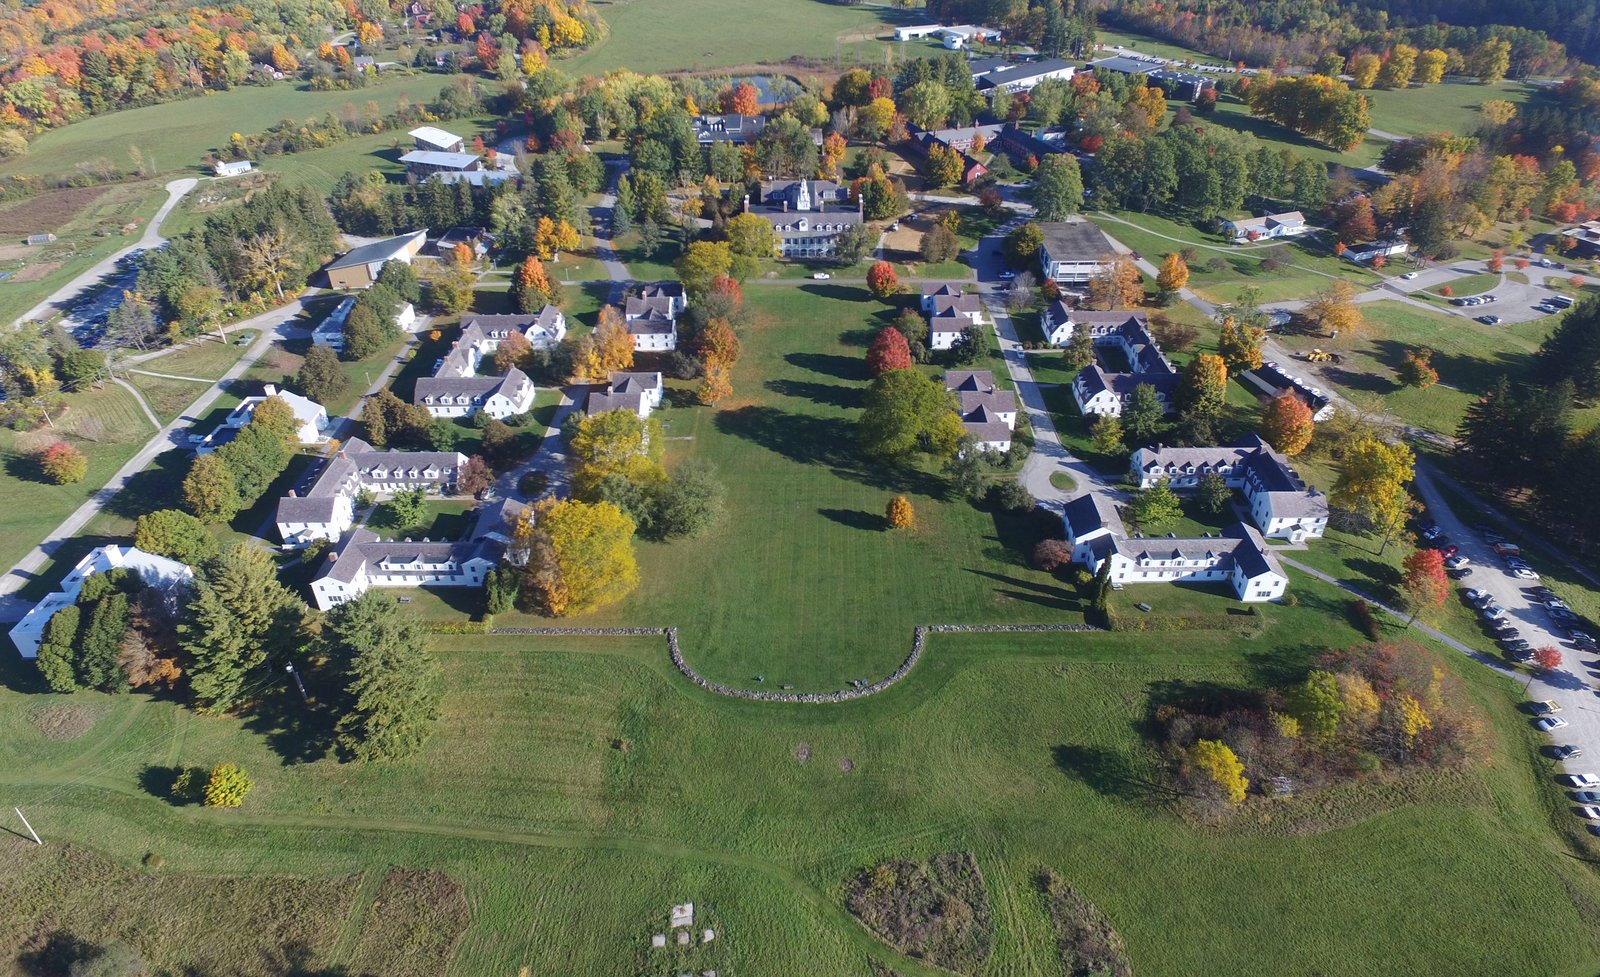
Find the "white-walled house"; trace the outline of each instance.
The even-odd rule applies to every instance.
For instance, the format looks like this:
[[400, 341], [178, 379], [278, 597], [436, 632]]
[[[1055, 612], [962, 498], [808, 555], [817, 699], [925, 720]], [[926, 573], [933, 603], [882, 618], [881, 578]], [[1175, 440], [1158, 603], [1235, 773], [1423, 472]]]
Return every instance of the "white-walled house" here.
[[498, 550], [491, 543], [479, 540], [457, 542], [441, 541], [383, 540], [368, 529], [352, 529], [340, 542], [311, 584], [313, 600], [319, 610], [326, 610], [357, 597], [374, 587], [404, 587], [437, 586], [465, 587], [482, 586], [489, 572], [498, 564]]
[[924, 306], [929, 316], [929, 348], [935, 350], [949, 350], [960, 337], [964, 330], [983, 324], [984, 318], [982, 302], [978, 294], [964, 293], [958, 289], [952, 294], [924, 295]]
[[[533, 381], [520, 368], [512, 367], [502, 376], [478, 374], [484, 359], [492, 355], [514, 334], [529, 336], [538, 326], [543, 312], [539, 315], [477, 315], [463, 320], [462, 334], [445, 356], [441, 358], [433, 376], [418, 379], [414, 385], [413, 402], [426, 408], [431, 416], [443, 418], [466, 417], [481, 411], [499, 420], [526, 412], [532, 407], [536, 391]], [[565, 336], [565, 321], [558, 309], [548, 324]], [[545, 332], [539, 331], [540, 342], [545, 342]]]
[[1129, 364], [1127, 372], [1111, 372], [1102, 367], [1098, 360], [1081, 370], [1074, 379], [1071, 392], [1083, 416], [1121, 416], [1123, 409], [1131, 401], [1137, 386], [1152, 386], [1166, 413], [1175, 409], [1180, 374], [1163, 353], [1149, 332], [1147, 321], [1142, 315], [1120, 311], [1091, 315], [1073, 310], [1076, 328], [1089, 328], [1094, 347], [1113, 347], [1119, 350]]
[[213, 166], [215, 176], [221, 178], [236, 176], [251, 172], [253, 164], [247, 160], [224, 161], [218, 160]]
[[961, 417], [964, 431], [980, 449], [1001, 452], [1010, 450], [1017, 414], [1017, 402], [1014, 392], [997, 388], [991, 371], [951, 370], [945, 376], [945, 388], [956, 395], [958, 413]]
[[1257, 529], [1238, 522], [1218, 535], [1189, 538], [1128, 536], [1112, 503], [1092, 493], [1066, 503], [1062, 523], [1074, 562], [1097, 574], [1105, 561], [1110, 561], [1110, 581], [1119, 586], [1159, 582], [1220, 583], [1230, 588], [1241, 602], [1264, 602], [1282, 597], [1287, 587], [1287, 576]]
[[296, 433], [298, 441], [304, 445], [318, 445], [326, 442], [329, 422], [325, 407], [301, 395], [267, 384], [262, 395], [247, 397], [226, 417], [221, 426], [196, 449], [202, 454], [212, 452], [224, 439], [217, 438], [218, 433], [224, 430], [238, 431], [249, 423], [257, 407], [268, 399], [275, 397], [287, 403], [293, 412], [298, 425]]
[[615, 372], [610, 374], [607, 386], [602, 390], [590, 392], [585, 409], [587, 417], [613, 410], [629, 410], [644, 420], [660, 405], [663, 393], [662, 373], [634, 372]]
[[1308, 225], [1300, 210], [1235, 220], [1222, 219], [1221, 224], [1224, 230], [1236, 242], [1296, 236], [1308, 231]]
[[1240, 492], [1258, 529], [1267, 537], [1299, 542], [1324, 536], [1330, 511], [1326, 495], [1304, 483], [1287, 459], [1254, 433], [1224, 447], [1171, 447], [1159, 445], [1137, 449], [1130, 458], [1130, 473], [1142, 489], [1164, 480], [1174, 490], [1194, 489], [1207, 474], [1219, 474], [1228, 486]]
[[659, 352], [675, 350], [677, 345], [676, 317], [686, 308], [686, 297], [679, 283], [654, 283], [643, 287], [638, 295], [629, 295], [624, 305], [624, 323], [632, 338], [635, 352]]
[[143, 551], [131, 546], [100, 546], [86, 554], [65, 577], [56, 591], [39, 602], [10, 630], [10, 636], [22, 657], [31, 659], [37, 657], [45, 628], [56, 612], [75, 603], [86, 580], [95, 574], [123, 568], [138, 574], [144, 584], [169, 592], [189, 585], [193, 578], [193, 570], [183, 563]]
[[1082, 219], [1060, 222], [1042, 222], [1038, 225], [1044, 238], [1039, 252], [1041, 275], [1064, 286], [1086, 285], [1093, 277], [1106, 269], [1105, 257], [1116, 252], [1112, 240], [1093, 223]]

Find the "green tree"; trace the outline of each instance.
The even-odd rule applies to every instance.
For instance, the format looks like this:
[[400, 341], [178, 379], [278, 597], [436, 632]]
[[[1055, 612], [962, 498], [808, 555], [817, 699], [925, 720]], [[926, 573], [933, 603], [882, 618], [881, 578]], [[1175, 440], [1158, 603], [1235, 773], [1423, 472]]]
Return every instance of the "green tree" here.
[[1409, 501], [1405, 487], [1414, 476], [1414, 456], [1410, 448], [1403, 444], [1389, 444], [1375, 438], [1366, 438], [1347, 449], [1341, 470], [1330, 494], [1330, 503], [1365, 518], [1373, 525], [1385, 529], [1385, 541], [1408, 507]]
[[1109, 414], [1100, 416], [1093, 422], [1091, 430], [1092, 442], [1096, 451], [1104, 455], [1117, 456], [1126, 454], [1123, 426], [1119, 418]]
[[1023, 269], [1037, 265], [1039, 252], [1043, 244], [1043, 231], [1037, 224], [1030, 222], [1017, 228], [1006, 238], [1005, 247], [1008, 263], [1012, 268]]
[[772, 258], [778, 250], [778, 238], [774, 224], [758, 214], [740, 213], [727, 222], [726, 231], [729, 245], [733, 253], [759, 258]]
[[192, 566], [197, 565], [218, 553], [218, 543], [199, 519], [187, 513], [172, 509], [162, 509], [139, 516], [135, 524], [134, 545], [143, 551], [174, 559]]
[[941, 128], [948, 119], [953, 105], [949, 90], [941, 83], [929, 80], [914, 84], [900, 96], [899, 106], [911, 123], [924, 130]]
[[1040, 162], [1035, 175], [1035, 184], [1032, 195], [1038, 221], [1062, 221], [1079, 211], [1082, 205], [1084, 188], [1080, 167], [1075, 156], [1064, 153], [1046, 155]]
[[300, 626], [305, 610], [303, 603], [278, 581], [274, 562], [267, 551], [240, 543], [203, 566], [196, 575], [194, 594], [188, 605], [188, 619], [178, 626], [180, 641], [190, 660], [188, 668], [191, 688], [203, 712], [222, 713], [234, 709], [252, 694], [250, 682], [257, 669], [271, 657], [285, 655], [298, 647]]
[[733, 255], [729, 242], [695, 241], [686, 248], [683, 254], [674, 264], [681, 283], [693, 301], [708, 293], [715, 278], [728, 276], [732, 269]]
[[63, 607], [51, 617], [42, 634], [42, 641], [37, 658], [37, 664], [48, 686], [55, 692], [67, 693], [78, 691], [81, 687], [78, 681], [76, 668], [78, 633], [81, 620], [81, 610], [76, 604]]
[[1175, 521], [1182, 515], [1181, 502], [1165, 479], [1161, 479], [1151, 486], [1138, 492], [1126, 509], [1142, 530], [1155, 529]]
[[1535, 372], [1547, 385], [1570, 379], [1578, 394], [1590, 399], [1600, 394], [1600, 298], [1589, 297], [1580, 302], [1562, 317], [1555, 330], [1542, 342], [1534, 363]]
[[1142, 446], [1150, 441], [1161, 428], [1165, 417], [1165, 408], [1154, 386], [1150, 384], [1141, 383], [1135, 386], [1129, 402], [1124, 408], [1122, 414], [1122, 425], [1129, 444]]
[[717, 477], [715, 467], [702, 459], [690, 459], [678, 465], [672, 472], [670, 480], [661, 488], [654, 502], [651, 524], [651, 535], [663, 538], [693, 538], [703, 534], [722, 520], [726, 511], [726, 487]]
[[1209, 472], [1202, 476], [1197, 485], [1196, 500], [1202, 509], [1214, 515], [1224, 512], [1232, 502], [1233, 490], [1227, 485], [1225, 477], [1216, 472]]
[[[437, 309], [447, 315], [459, 314], [470, 308], [473, 300], [474, 279], [470, 271], [452, 263], [433, 278], [430, 284], [431, 301]], [[359, 358], [347, 347], [346, 354], [351, 358]]]
[[348, 359], [357, 360], [366, 358], [375, 354], [383, 348], [387, 341], [382, 322], [377, 313], [368, 305], [357, 303], [350, 311], [343, 328], [344, 352]]
[[1069, 338], [1064, 354], [1064, 367], [1075, 373], [1094, 363], [1095, 359], [1093, 340], [1091, 333], [1087, 328], [1074, 328]]
[[182, 493], [185, 504], [191, 512], [203, 522], [211, 524], [225, 523], [231, 520], [242, 507], [235, 476], [224, 459], [216, 453], [197, 456], [182, 484]]
[[399, 760], [419, 753], [431, 735], [439, 717], [441, 665], [426, 651], [427, 635], [419, 620], [376, 591], [370, 591], [328, 612], [329, 656], [338, 662], [346, 678], [350, 705], [337, 722], [337, 742], [344, 755], [363, 761]]
[[383, 506], [387, 523], [397, 529], [403, 531], [421, 527], [426, 514], [426, 491], [422, 486], [412, 488], [396, 492]]
[[1335, 674], [1321, 670], [1312, 670], [1302, 683], [1291, 691], [1288, 704], [1289, 713], [1299, 721], [1303, 729], [1322, 741], [1331, 740], [1337, 733], [1343, 712], [1343, 699]]
[[1216, 415], [1225, 406], [1228, 374], [1228, 369], [1221, 357], [1214, 354], [1202, 353], [1195, 356], [1184, 369], [1178, 391], [1178, 402], [1189, 411]]
[[[296, 383], [308, 398], [320, 404], [328, 404], [349, 388], [349, 379], [339, 362], [337, 354], [329, 347], [324, 345], [313, 345], [307, 351], [304, 359], [296, 375]], [[391, 261], [385, 267], [400, 263]]]
[[936, 455], [947, 456], [955, 452], [964, 431], [950, 396], [940, 385], [913, 369], [888, 370], [876, 378], [866, 394], [864, 411], [859, 423], [859, 435], [866, 454], [885, 459], [903, 458], [920, 449]]

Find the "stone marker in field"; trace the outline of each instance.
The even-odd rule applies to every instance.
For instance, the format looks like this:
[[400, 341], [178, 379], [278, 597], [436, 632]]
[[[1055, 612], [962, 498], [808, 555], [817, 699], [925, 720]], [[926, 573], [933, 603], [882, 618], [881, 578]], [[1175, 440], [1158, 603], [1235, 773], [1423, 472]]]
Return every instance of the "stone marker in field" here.
[[651, 937], [651, 946], [654, 948], [664, 948], [668, 942], [665, 934], [656, 934]]
[[673, 906], [670, 915], [670, 928], [692, 927], [694, 923], [694, 907], [692, 902]]
[[711, 943], [715, 938], [715, 931], [710, 928], [705, 928], [702, 933], [702, 943]]

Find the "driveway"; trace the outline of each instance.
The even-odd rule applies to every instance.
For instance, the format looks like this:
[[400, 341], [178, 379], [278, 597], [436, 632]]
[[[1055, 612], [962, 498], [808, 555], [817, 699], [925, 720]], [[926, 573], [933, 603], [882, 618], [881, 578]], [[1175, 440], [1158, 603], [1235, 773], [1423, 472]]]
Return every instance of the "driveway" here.
[[[1600, 761], [1600, 700], [1593, 686], [1600, 655], [1582, 650], [1561, 635], [1543, 606], [1530, 599], [1523, 589], [1538, 585], [1538, 581], [1521, 581], [1505, 571], [1503, 562], [1478, 532], [1463, 523], [1448, 506], [1426, 467], [1419, 464], [1414, 485], [1436, 523], [1469, 560], [1475, 572], [1464, 581], [1455, 582], [1451, 599], [1460, 601], [1459, 590], [1470, 587], [1489, 592], [1533, 648], [1554, 647], [1562, 651], [1562, 666], [1532, 679], [1528, 697], [1533, 700], [1554, 700], [1563, 706], [1562, 718], [1570, 725], [1551, 734], [1551, 745], [1574, 744], [1582, 748], [1585, 756], [1562, 764], [1572, 774], [1592, 771]], [[1493, 649], [1493, 642], [1486, 636], [1477, 645]], [[1507, 667], [1497, 663], [1496, 667], [1509, 672]]]

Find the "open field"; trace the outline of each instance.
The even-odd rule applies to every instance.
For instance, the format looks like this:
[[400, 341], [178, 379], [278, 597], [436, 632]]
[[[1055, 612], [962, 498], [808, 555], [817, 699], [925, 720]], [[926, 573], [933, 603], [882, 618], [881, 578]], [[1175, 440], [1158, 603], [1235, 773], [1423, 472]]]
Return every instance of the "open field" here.
[[[1187, 634], [1180, 654], [1158, 635], [936, 635], [911, 679], [884, 695], [843, 707], [765, 706], [705, 696], [672, 672], [660, 639], [441, 638], [445, 715], [430, 748], [414, 761], [358, 768], [318, 758], [293, 692], [278, 688], [257, 719], [198, 719], [170, 703], [132, 697], [36, 695], [14, 674], [0, 694], [0, 791], [29, 812], [52, 846], [1, 838], [6, 863], [28, 871], [33, 895], [0, 931], [11, 946], [32, 932], [73, 876], [44, 869], [64, 841], [91, 843], [119, 867], [100, 871], [95, 890], [119, 905], [143, 891], [139, 914], [173, 914], [205, 884], [242, 887], [195, 926], [241, 934], [213, 948], [241, 975], [272, 972], [232, 947], [253, 942], [263, 919], [300, 936], [308, 965], [357, 965], [374, 940], [355, 940], [387, 868], [442, 870], [464, 887], [472, 915], [448, 973], [624, 973], [649, 969], [644, 943], [671, 903], [691, 898], [720, 928], [712, 966], [732, 972], [867, 975], [869, 956], [910, 977], [937, 973], [886, 949], [842, 912], [836, 894], [843, 877], [882, 858], [973, 851], [988, 883], [997, 925], [989, 973], [1056, 975], [1052, 933], [1029, 881], [1041, 865], [1053, 866], [1099, 906], [1125, 938], [1137, 973], [1359, 974], [1399, 967], [1410, 973], [1578, 973], [1593, 960], [1600, 923], [1600, 881], [1568, 849], [1591, 853], [1548, 775], [1509, 683], [1456, 656], [1445, 660], [1488, 713], [1495, 759], [1482, 769], [1351, 787], [1266, 807], [1225, 829], [1191, 827], [1168, 810], [1152, 777], [1157, 759], [1138, 733], [1153, 695], [1214, 683], [1227, 687], [1295, 674], [1316, 647], [1357, 642], [1334, 591], [1296, 577], [1301, 607], [1268, 607], [1259, 638], [1227, 631]], [[258, 784], [240, 812], [173, 806], [157, 796], [164, 766], [240, 761]], [[1197, 591], [1153, 586], [1137, 592], [1157, 609], [1221, 614], [1232, 601]], [[88, 730], [69, 742], [48, 738], [45, 709], [86, 706]], [[171, 937], [138, 941], [155, 962], [175, 963], [196, 944]], [[89, 939], [110, 936], [116, 919], [72, 912], [63, 917]], [[278, 875], [285, 899], [260, 910], [250, 887]], [[1472, 918], [1474, 940], [1437, 939]], [[149, 851], [165, 861], [158, 871], [133, 867]], [[881, 604], [910, 594], [886, 588]]]
[[[889, 7], [856, 7], [789, 0], [620, 0], [597, 7], [612, 29], [609, 39], [557, 65], [573, 76], [624, 68], [638, 72], [711, 69], [782, 61], [793, 56], [828, 59], [847, 54], [851, 60], [871, 60], [880, 46], [874, 38], [891, 36], [894, 14]], [[739, 23], [740, 30], [728, 34], [706, 30], [708, 24]]]
[[148, 174], [155, 175], [197, 170], [203, 153], [225, 145], [231, 132], [252, 133], [265, 129], [285, 118], [302, 120], [337, 111], [347, 103], [360, 107], [373, 100], [383, 112], [391, 111], [403, 96], [413, 102], [430, 101], [450, 79], [444, 74], [391, 74], [364, 88], [348, 91], [312, 92], [297, 83], [284, 82], [265, 87], [250, 86], [179, 101], [107, 114], [43, 133], [31, 145], [27, 155], [0, 164], [0, 174], [55, 175], [65, 161], [84, 163], [105, 160], [120, 171], [133, 168], [132, 149], [137, 148]]
[[[0, 271], [13, 273], [0, 284], [0, 323], [9, 324], [68, 281], [107, 256], [137, 241], [148, 221], [167, 197], [158, 183], [132, 182], [96, 188], [50, 192], [0, 208], [0, 218], [17, 230], [6, 232], [4, 245], [0, 247]], [[57, 234], [56, 242], [28, 248], [20, 243], [25, 234], [47, 231]]]
[[1504, 100], [1520, 106], [1534, 98], [1540, 92], [1537, 87], [1521, 81], [1505, 81], [1491, 85], [1462, 80], [1450, 80], [1437, 85], [1416, 87], [1405, 90], [1367, 90], [1372, 128], [1404, 136], [1440, 131], [1469, 136], [1480, 124], [1478, 107], [1487, 100]]
[[[1347, 152], [1336, 150], [1300, 135], [1270, 120], [1252, 116], [1244, 104], [1234, 96], [1224, 95], [1219, 98], [1215, 111], [1203, 117], [1203, 124], [1215, 124], [1254, 134], [1263, 141], [1285, 145], [1305, 157], [1352, 168], [1367, 167], [1377, 162], [1388, 142], [1368, 134], [1354, 150]], [[1177, 104], [1169, 103], [1175, 113]]]

